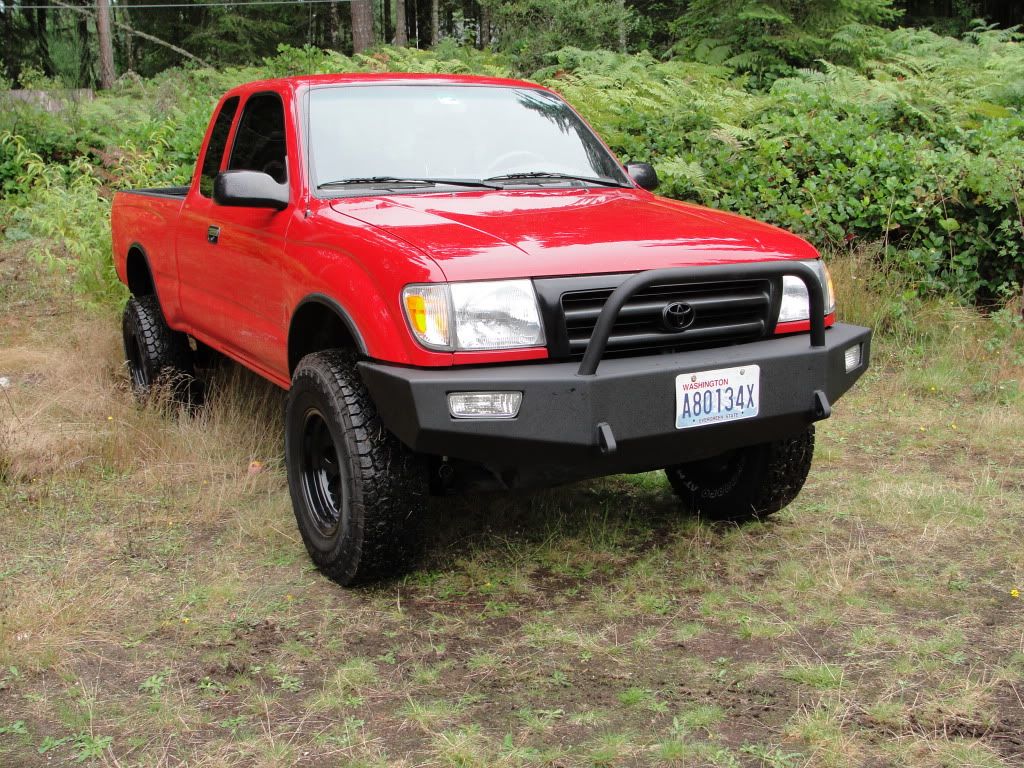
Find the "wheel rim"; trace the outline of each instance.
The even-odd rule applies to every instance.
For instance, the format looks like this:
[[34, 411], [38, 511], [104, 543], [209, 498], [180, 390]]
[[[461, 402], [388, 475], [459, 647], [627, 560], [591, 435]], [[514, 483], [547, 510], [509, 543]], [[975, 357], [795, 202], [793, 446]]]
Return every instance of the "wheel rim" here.
[[327, 422], [318, 410], [310, 409], [304, 416], [300, 447], [301, 483], [306, 507], [315, 526], [320, 534], [326, 538], [332, 537], [337, 532], [345, 504], [344, 468], [339, 459], [339, 454]]
[[138, 392], [145, 391], [148, 387], [149, 383], [143, 362], [144, 358], [144, 354], [141, 341], [137, 334], [132, 334], [126, 347], [126, 351], [128, 359], [129, 369], [134, 387]]
[[747, 457], [743, 449], [737, 449], [720, 455], [677, 466], [675, 469], [677, 477], [684, 482], [690, 491], [705, 499], [720, 496], [731, 490], [737, 483], [746, 465]]
[[693, 464], [689, 474], [705, 479], [707, 485], [714, 487], [726, 483], [734, 477], [737, 471], [742, 465], [742, 451], [734, 450], [721, 455], [702, 460]]

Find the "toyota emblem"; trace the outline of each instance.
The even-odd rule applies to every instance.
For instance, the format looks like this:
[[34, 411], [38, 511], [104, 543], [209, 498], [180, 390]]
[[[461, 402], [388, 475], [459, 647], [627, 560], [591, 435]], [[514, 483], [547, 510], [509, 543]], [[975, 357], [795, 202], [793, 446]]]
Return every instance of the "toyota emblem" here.
[[672, 302], [664, 307], [662, 311], [662, 318], [665, 328], [670, 331], [681, 331], [692, 325], [696, 317], [695, 309], [690, 305], [684, 302]]

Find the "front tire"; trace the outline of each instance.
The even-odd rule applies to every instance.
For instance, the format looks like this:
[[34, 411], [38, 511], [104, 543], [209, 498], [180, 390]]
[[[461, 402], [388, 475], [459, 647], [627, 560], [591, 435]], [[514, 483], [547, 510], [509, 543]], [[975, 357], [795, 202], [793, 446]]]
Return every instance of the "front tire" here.
[[714, 520], [742, 521], [767, 517], [784, 508], [797, 497], [808, 475], [814, 452], [815, 430], [813, 424], [796, 435], [768, 443], [737, 449], [712, 458], [668, 467], [665, 471], [673, 490], [688, 510]]
[[340, 350], [329, 350], [305, 356], [296, 368], [286, 406], [285, 451], [290, 493], [300, 533], [311, 558], [326, 576], [345, 586], [392, 576], [408, 564], [413, 553], [413, 527], [420, 517], [427, 495], [427, 477], [412, 453], [385, 429], [355, 367], [355, 356]]

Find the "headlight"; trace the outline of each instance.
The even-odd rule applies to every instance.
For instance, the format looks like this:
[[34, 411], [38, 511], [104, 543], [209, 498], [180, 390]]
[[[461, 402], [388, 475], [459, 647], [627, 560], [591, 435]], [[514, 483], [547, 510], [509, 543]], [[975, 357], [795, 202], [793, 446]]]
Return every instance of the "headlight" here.
[[[783, 276], [783, 294], [778, 322], [789, 322], [809, 320], [809, 311], [808, 296], [806, 286], [800, 278], [793, 276]], [[831, 277], [826, 266], [820, 258], [815, 260], [803, 262], [814, 269], [823, 288], [826, 309], [825, 314], [830, 314], [835, 311], [834, 296]]]
[[530, 280], [506, 280], [502, 281], [411, 285], [402, 290], [403, 309], [414, 335], [423, 345], [433, 349], [458, 350], [489, 350], [541, 346], [545, 339], [533, 285]]

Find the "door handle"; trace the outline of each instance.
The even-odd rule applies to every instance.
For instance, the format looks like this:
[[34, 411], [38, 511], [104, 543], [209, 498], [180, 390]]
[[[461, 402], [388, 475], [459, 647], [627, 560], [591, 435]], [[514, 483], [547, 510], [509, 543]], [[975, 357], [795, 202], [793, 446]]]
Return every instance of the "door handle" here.
[[220, 232], [220, 227], [211, 224], [208, 228], [207, 234], [208, 244], [217, 244], [219, 240]]

